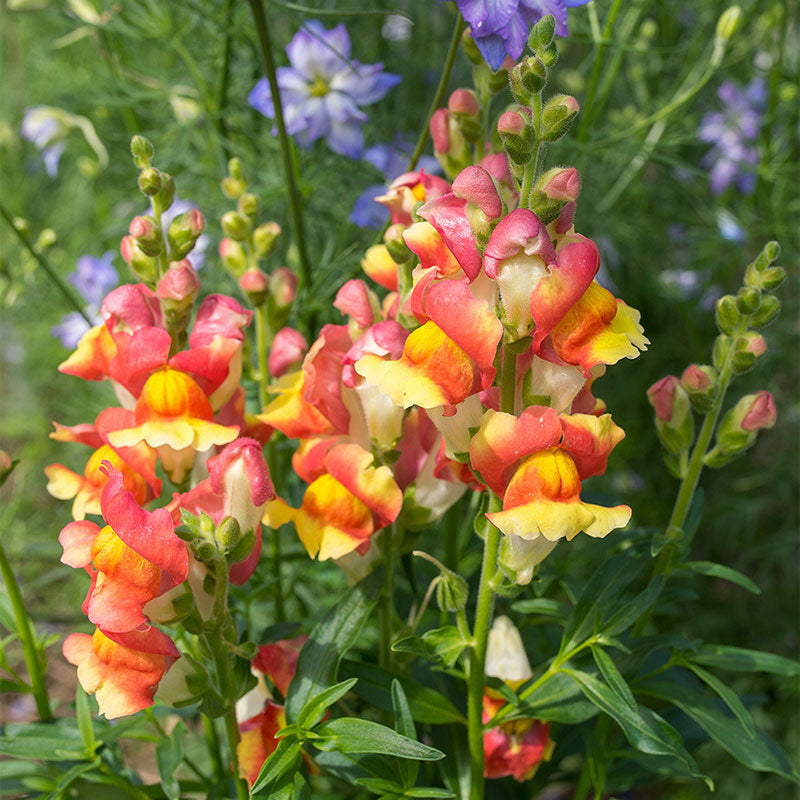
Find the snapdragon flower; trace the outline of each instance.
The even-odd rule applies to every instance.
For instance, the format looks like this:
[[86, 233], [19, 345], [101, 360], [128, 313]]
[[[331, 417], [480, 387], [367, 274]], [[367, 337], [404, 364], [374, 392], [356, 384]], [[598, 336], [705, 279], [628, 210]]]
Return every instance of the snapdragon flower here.
[[[119, 283], [119, 276], [112, 262], [114, 254], [111, 250], [99, 258], [89, 255], [80, 256], [76, 264], [76, 271], [69, 275], [68, 279], [86, 302], [85, 312], [96, 325], [102, 322], [100, 309], [104, 296]], [[65, 348], [74, 349], [83, 335], [89, 330], [90, 326], [79, 312], [75, 311], [65, 315], [59, 324], [51, 329], [51, 334], [60, 339]]]
[[[365, 64], [350, 59], [351, 44], [349, 35], [343, 23], [328, 31], [319, 21], [313, 20], [306, 23], [295, 35], [287, 46], [287, 53], [291, 66], [278, 68], [277, 74], [287, 131], [301, 147], [308, 147], [319, 138], [325, 138], [332, 151], [354, 158], [360, 157], [363, 150], [362, 126], [368, 116], [358, 107], [374, 104], [401, 80], [400, 76], [383, 72], [383, 63]], [[269, 118], [275, 117], [272, 95], [267, 79], [263, 78], [256, 85], [247, 99], [250, 105]]]
[[709, 168], [709, 177], [712, 193], [719, 194], [732, 184], [736, 185], [740, 192], [747, 194], [754, 192], [757, 180], [756, 169], [760, 157], [756, 145], [766, 98], [766, 88], [762, 78], [755, 78], [745, 90], [730, 82], [725, 82], [718, 88], [718, 95], [724, 110], [707, 113], [702, 119], [698, 131], [698, 139], [714, 144], [703, 160], [703, 165]]
[[455, 0], [460, 12], [470, 26], [472, 38], [493, 72], [499, 69], [507, 55], [515, 60], [519, 58], [525, 47], [530, 27], [547, 15], [553, 15], [556, 24], [555, 33], [560, 36], [567, 36], [567, 8], [585, 5], [589, 0]]

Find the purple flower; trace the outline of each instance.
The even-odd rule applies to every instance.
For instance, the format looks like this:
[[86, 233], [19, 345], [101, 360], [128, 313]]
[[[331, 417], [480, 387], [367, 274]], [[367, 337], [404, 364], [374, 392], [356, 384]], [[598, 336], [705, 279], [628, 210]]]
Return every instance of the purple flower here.
[[723, 105], [723, 110], [708, 113], [702, 118], [698, 131], [698, 139], [714, 144], [703, 160], [703, 165], [709, 168], [709, 176], [712, 193], [718, 194], [734, 183], [743, 194], [750, 194], [755, 188], [757, 178], [755, 169], [759, 160], [758, 150], [755, 145], [761, 124], [761, 120], [766, 99], [764, 80], [756, 77], [745, 90], [730, 82], [723, 83], [718, 90], [718, 96]]
[[[393, 180], [407, 171], [408, 160], [412, 150], [412, 145], [401, 137], [396, 137], [393, 144], [376, 144], [365, 151], [363, 159], [384, 175], [385, 183], [370, 185], [358, 196], [350, 215], [350, 220], [360, 227], [380, 229], [386, 221], [389, 213], [385, 206], [375, 202], [374, 198], [385, 194]], [[435, 158], [428, 156], [420, 156], [417, 168], [429, 174], [440, 174], [441, 169]]]
[[[103, 299], [108, 292], [118, 284], [119, 276], [112, 262], [114, 254], [111, 250], [99, 258], [88, 255], [81, 256], [76, 263], [76, 271], [69, 275], [68, 279], [86, 302], [85, 313], [96, 324], [101, 323], [100, 307]], [[77, 346], [80, 339], [90, 326], [78, 311], [67, 313], [62, 319], [61, 323], [51, 329], [51, 334], [61, 340], [64, 347], [71, 349]]]
[[515, 60], [519, 58], [525, 47], [530, 27], [548, 14], [554, 17], [556, 25], [556, 35], [567, 36], [567, 8], [585, 5], [590, 0], [455, 0], [464, 19], [470, 26], [472, 37], [487, 63], [495, 72], [500, 68], [507, 55]]
[[[350, 59], [351, 47], [349, 35], [343, 23], [328, 31], [318, 20], [306, 22], [286, 47], [291, 66], [278, 68], [277, 74], [287, 131], [302, 148], [323, 137], [335, 152], [354, 158], [360, 157], [363, 150], [362, 126], [368, 116], [358, 107], [369, 105], [380, 99], [401, 80], [400, 76], [384, 72], [382, 63], [366, 65]], [[251, 106], [269, 118], [274, 118], [274, 107], [267, 79], [260, 79], [247, 99]]]
[[47, 173], [51, 177], [56, 177], [59, 161], [65, 146], [65, 138], [68, 128], [61, 110], [48, 106], [40, 105], [26, 108], [24, 112], [21, 132], [23, 137], [34, 144], [41, 152]]

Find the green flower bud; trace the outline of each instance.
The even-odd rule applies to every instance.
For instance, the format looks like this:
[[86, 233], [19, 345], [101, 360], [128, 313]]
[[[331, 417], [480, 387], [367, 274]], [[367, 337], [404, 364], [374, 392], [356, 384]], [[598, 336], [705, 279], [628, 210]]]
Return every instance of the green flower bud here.
[[234, 549], [240, 538], [241, 534], [241, 529], [238, 521], [235, 517], [229, 516], [223, 519], [217, 527], [214, 535], [219, 549], [222, 553], [227, 553]]
[[228, 163], [228, 171], [230, 176], [235, 179], [240, 181], [244, 180], [244, 173], [241, 161], [238, 157], [232, 157]]
[[205, 228], [205, 221], [201, 212], [196, 208], [174, 218], [168, 229], [167, 239], [169, 244], [171, 260], [180, 260], [190, 253]]
[[144, 169], [150, 166], [150, 162], [154, 155], [154, 148], [151, 142], [143, 136], [135, 134], [132, 138], [130, 148], [136, 168]]
[[716, 28], [716, 34], [717, 38], [723, 41], [729, 40], [733, 35], [738, 27], [741, 14], [741, 9], [737, 6], [732, 6], [725, 10], [719, 18]]
[[579, 105], [573, 96], [559, 94], [549, 99], [543, 108], [542, 119], [542, 139], [549, 142], [555, 141], [562, 137], [571, 127], [579, 111]]
[[245, 191], [247, 185], [245, 181], [239, 180], [229, 176], [222, 179], [221, 184], [222, 191], [225, 196], [230, 199], [238, 199]]
[[255, 544], [255, 534], [253, 529], [250, 529], [240, 538], [228, 555], [230, 563], [237, 563], [245, 559], [252, 551]]
[[729, 351], [732, 344], [730, 337], [724, 334], [720, 334], [715, 340], [712, 353], [712, 363], [717, 370], [721, 370], [728, 356]]
[[677, 377], [668, 375], [652, 385], [647, 392], [648, 398], [656, 413], [656, 430], [662, 445], [669, 453], [679, 454], [690, 446], [694, 438], [694, 423], [688, 394]]
[[196, 559], [201, 562], [212, 560], [216, 554], [216, 548], [211, 542], [204, 539], [198, 539], [191, 543], [191, 548]]
[[759, 309], [750, 318], [749, 323], [755, 328], [759, 328], [765, 326], [773, 320], [780, 310], [781, 304], [779, 300], [773, 295], [763, 295]]
[[528, 38], [528, 48], [537, 53], [547, 48], [553, 41], [555, 33], [555, 20], [553, 15], [548, 14], [542, 17], [532, 28]]
[[718, 373], [712, 366], [691, 364], [684, 372], [681, 377], [681, 384], [688, 394], [693, 407], [701, 413], [705, 414], [713, 409], [718, 393]]
[[176, 191], [173, 178], [165, 172], [161, 172], [162, 186], [161, 190], [154, 198], [154, 203], [157, 203], [162, 213], [170, 208], [174, 200]]
[[162, 252], [164, 247], [163, 234], [159, 225], [153, 217], [147, 216], [137, 216], [131, 222], [129, 228], [129, 233], [134, 239], [140, 250], [147, 256], [156, 257]]
[[253, 222], [257, 221], [259, 210], [259, 202], [257, 197], [251, 193], [243, 193], [239, 199], [238, 204], [238, 211]]
[[555, 65], [559, 56], [557, 46], [555, 42], [551, 42], [547, 47], [537, 53], [547, 67], [551, 67]]
[[461, 35], [461, 46], [464, 53], [472, 64], [478, 66], [486, 64], [481, 53], [474, 41], [468, 26]]
[[723, 417], [717, 430], [717, 439], [715, 447], [707, 455], [704, 460], [706, 465], [714, 467], [722, 466], [740, 456], [755, 443], [758, 430], [773, 428], [777, 416], [773, 396], [765, 390], [741, 398]]
[[235, 277], [240, 278], [247, 268], [248, 262], [246, 253], [241, 243], [230, 238], [225, 238], [220, 242], [219, 251], [224, 265]]
[[151, 197], [157, 194], [162, 190], [163, 182], [160, 171], [153, 167], [149, 167], [142, 170], [138, 179], [138, 186], [144, 195]]
[[735, 297], [731, 295], [725, 295], [717, 301], [715, 314], [717, 327], [722, 332], [728, 334], [734, 333], [738, 326], [740, 320], [740, 316]]
[[278, 238], [281, 232], [280, 226], [275, 222], [266, 222], [256, 227], [253, 233], [256, 252], [259, 258], [266, 258], [273, 253], [277, 245]]
[[757, 358], [764, 354], [767, 348], [766, 342], [763, 337], [753, 331], [749, 331], [743, 335], [736, 338], [733, 344], [732, 364], [733, 370], [736, 374], [741, 374], [749, 370], [754, 364]]
[[523, 165], [530, 161], [536, 146], [535, 132], [526, 112], [510, 110], [502, 114], [497, 123], [497, 130], [505, 150], [513, 163]]
[[786, 273], [784, 269], [780, 267], [767, 267], [760, 270], [757, 267], [755, 261], [747, 267], [745, 275], [745, 282], [746, 286], [765, 291], [773, 291], [780, 286], [786, 277]]
[[534, 190], [531, 194], [528, 204], [528, 208], [545, 224], [548, 224], [554, 220], [557, 219], [564, 205], [564, 201], [548, 197], [543, 190]]
[[228, 211], [221, 217], [221, 225], [225, 235], [236, 241], [244, 241], [247, 237], [251, 226], [245, 216], [238, 212], [234, 211]]
[[537, 57], [529, 57], [514, 66], [509, 74], [509, 82], [513, 96], [521, 105], [529, 105], [533, 96], [541, 92], [547, 82], [547, 69], [542, 60]]
[[403, 235], [405, 228], [402, 224], [395, 224], [387, 228], [383, 238], [388, 252], [393, 261], [398, 264], [404, 263], [412, 257], [412, 253], [406, 244]]
[[437, 603], [441, 611], [453, 613], [459, 611], [465, 607], [468, 595], [468, 588], [466, 582], [462, 577], [451, 571], [447, 570], [446, 572], [442, 572], [441, 579], [437, 586], [436, 593]]
[[740, 289], [736, 298], [737, 309], [742, 314], [748, 315], [757, 311], [761, 301], [761, 295], [758, 289], [745, 286]]

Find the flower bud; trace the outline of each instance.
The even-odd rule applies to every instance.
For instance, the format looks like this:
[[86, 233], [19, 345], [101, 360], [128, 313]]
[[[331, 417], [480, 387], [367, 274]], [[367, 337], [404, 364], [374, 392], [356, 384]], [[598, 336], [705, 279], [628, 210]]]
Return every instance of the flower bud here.
[[552, 42], [555, 34], [555, 20], [553, 15], [549, 14], [542, 17], [533, 27], [530, 32], [528, 39], [528, 46], [532, 51], [537, 52], [541, 51], [548, 47]]
[[567, 202], [577, 202], [581, 187], [581, 182], [577, 169], [573, 167], [555, 167], [542, 174], [536, 183], [534, 188], [543, 192], [549, 199]]
[[229, 553], [237, 544], [241, 536], [241, 529], [238, 520], [231, 516], [226, 516], [218, 525], [215, 532], [215, 538], [219, 550], [223, 553]]
[[733, 334], [737, 328], [740, 320], [740, 316], [735, 297], [731, 295], [725, 295], [717, 301], [715, 313], [717, 327], [722, 332], [728, 334]]
[[173, 178], [167, 173], [161, 171], [162, 188], [154, 197], [152, 202], [157, 203], [162, 213], [170, 208], [174, 200], [176, 190]]
[[712, 352], [712, 363], [717, 370], [721, 370], [725, 363], [732, 345], [731, 338], [725, 334], [721, 334], [715, 339]]
[[559, 55], [556, 43], [554, 41], [538, 53], [544, 64], [548, 67], [552, 67], [557, 63]]
[[769, 391], [760, 391], [741, 398], [736, 405], [725, 414], [718, 427], [716, 445], [707, 455], [704, 460], [707, 466], [718, 467], [723, 466], [741, 455], [755, 443], [758, 430], [773, 428], [777, 415], [773, 397]]
[[533, 96], [541, 92], [547, 81], [547, 69], [542, 60], [536, 57], [528, 57], [513, 67], [509, 74], [509, 81], [512, 94], [517, 102], [524, 106], [530, 105]]
[[174, 218], [169, 227], [167, 235], [171, 259], [176, 260], [182, 259], [191, 252], [205, 227], [205, 221], [201, 212], [196, 208]]
[[247, 267], [247, 256], [243, 247], [240, 243], [229, 238], [224, 238], [220, 243], [219, 250], [224, 266], [235, 276], [241, 276]]
[[240, 197], [246, 189], [247, 185], [245, 181], [238, 180], [227, 175], [221, 182], [222, 193], [229, 199], [236, 199]]
[[457, 118], [446, 109], [437, 109], [432, 116], [430, 122], [430, 130], [436, 157], [446, 174], [452, 177], [472, 162], [469, 146]]
[[766, 341], [762, 336], [752, 331], [748, 331], [733, 342], [733, 352], [731, 361], [734, 373], [741, 374], [749, 370], [754, 365], [757, 358], [764, 354], [767, 348]]
[[163, 234], [160, 227], [154, 218], [147, 216], [137, 216], [131, 222], [129, 228], [129, 233], [135, 240], [138, 246], [145, 255], [156, 257], [163, 251]]
[[265, 302], [269, 293], [269, 276], [264, 272], [257, 268], [251, 268], [246, 270], [239, 280], [239, 286], [252, 306], [258, 308]]
[[741, 288], [737, 294], [736, 301], [738, 311], [742, 314], [748, 315], [757, 311], [760, 305], [761, 299], [761, 294], [757, 289], [745, 286]]
[[121, 240], [120, 249], [121, 255], [125, 261], [139, 278], [146, 284], [151, 285], [155, 283], [159, 268], [157, 260], [154, 258], [145, 254], [139, 246], [133, 236], [126, 236]]
[[718, 382], [717, 372], [712, 366], [692, 364], [681, 375], [681, 384], [688, 394], [691, 402], [695, 409], [704, 414], [709, 412], [713, 407], [717, 396]]
[[461, 46], [464, 53], [473, 65], [481, 65], [485, 63], [483, 57], [474, 40], [471, 34], [471, 30], [468, 26], [462, 34], [461, 41]]
[[395, 224], [387, 228], [383, 238], [388, 252], [393, 261], [398, 264], [404, 263], [410, 259], [412, 254], [405, 241], [403, 234], [406, 229], [402, 224]]
[[291, 270], [286, 267], [279, 267], [270, 275], [270, 293], [277, 308], [281, 309], [290, 307], [296, 296], [298, 281], [297, 277]]
[[232, 157], [228, 163], [228, 172], [231, 177], [237, 180], [244, 180], [244, 173], [241, 161], [238, 157]]
[[571, 127], [579, 111], [579, 105], [573, 96], [558, 94], [548, 100], [543, 109], [542, 116], [542, 140], [550, 142], [554, 142], [563, 136]]
[[267, 258], [274, 252], [281, 229], [278, 223], [270, 221], [262, 224], [255, 228], [253, 234], [256, 253], [259, 258]]
[[741, 14], [741, 10], [739, 6], [731, 6], [722, 13], [717, 23], [716, 30], [716, 37], [723, 41], [728, 41], [733, 35], [738, 27]]
[[221, 225], [225, 235], [236, 241], [242, 241], [246, 239], [250, 229], [250, 225], [245, 217], [241, 213], [234, 211], [228, 211], [221, 217]]
[[690, 408], [689, 396], [677, 377], [669, 375], [663, 378], [652, 385], [647, 392], [648, 398], [656, 413], [656, 429], [662, 445], [669, 453], [678, 454], [689, 447], [694, 437], [694, 423]]
[[516, 164], [523, 165], [529, 162], [533, 154], [536, 144], [535, 132], [531, 123], [524, 113], [517, 111], [507, 111], [498, 119], [497, 130], [503, 145], [511, 161]]
[[458, 612], [465, 607], [468, 596], [468, 588], [465, 580], [459, 575], [451, 571], [442, 572], [441, 577], [436, 589], [436, 595], [437, 603], [441, 611], [452, 613]]
[[252, 222], [254, 222], [258, 218], [259, 208], [258, 198], [253, 193], [243, 193], [238, 200], [238, 211]]
[[284, 327], [275, 334], [270, 351], [268, 364], [270, 375], [274, 378], [279, 377], [287, 372], [293, 367], [301, 363], [308, 349], [307, 341], [301, 333], [289, 327]]
[[772, 295], [763, 295], [759, 309], [750, 317], [749, 322], [753, 327], [758, 328], [763, 327], [773, 320], [780, 310], [781, 305], [779, 300]]
[[780, 267], [771, 267], [760, 270], [756, 267], [755, 262], [749, 265], [745, 274], [745, 283], [747, 286], [765, 291], [773, 291], [780, 286], [786, 276], [785, 270]]
[[169, 268], [162, 277], [157, 286], [156, 294], [161, 301], [165, 312], [182, 313], [190, 310], [201, 288], [201, 284], [196, 272], [186, 260]]
[[532, 677], [532, 671], [519, 632], [510, 619], [505, 616], [497, 616], [494, 621], [488, 637], [485, 675], [497, 678], [514, 686], [518, 685]]
[[161, 190], [163, 186], [163, 182], [160, 171], [153, 167], [147, 167], [141, 171], [138, 180], [139, 187], [143, 194], [151, 197], [158, 194]]
[[448, 102], [448, 110], [453, 114], [457, 114], [469, 116], [476, 116], [480, 115], [480, 106], [473, 91], [461, 88], [455, 90], [450, 96]]
[[143, 136], [139, 135], [134, 135], [131, 140], [130, 150], [136, 167], [140, 169], [144, 169], [150, 166], [150, 162], [154, 155], [154, 148], [151, 142]]

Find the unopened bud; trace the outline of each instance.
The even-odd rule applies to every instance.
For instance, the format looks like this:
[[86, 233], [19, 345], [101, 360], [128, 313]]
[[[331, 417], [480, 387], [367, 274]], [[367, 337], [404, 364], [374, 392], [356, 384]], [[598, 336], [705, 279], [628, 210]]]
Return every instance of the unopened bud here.
[[441, 574], [441, 578], [436, 589], [436, 595], [437, 603], [441, 611], [452, 613], [458, 612], [465, 607], [468, 595], [468, 588], [465, 580], [460, 575], [448, 570]]
[[737, 309], [742, 314], [751, 314], [758, 310], [761, 300], [761, 294], [757, 289], [745, 286], [740, 289], [736, 297]]
[[196, 560], [203, 562], [212, 560], [216, 554], [216, 548], [212, 542], [202, 539], [198, 539], [191, 543], [191, 549]]
[[469, 26], [464, 31], [461, 38], [461, 45], [464, 53], [473, 65], [480, 65], [484, 64], [484, 59], [473, 38]]
[[167, 237], [170, 250], [170, 258], [174, 260], [182, 259], [191, 252], [205, 227], [205, 221], [201, 212], [196, 208], [174, 218], [169, 227]]
[[234, 276], [239, 277], [243, 274], [247, 267], [247, 256], [243, 247], [240, 243], [229, 238], [223, 238], [218, 249], [224, 265]]
[[253, 222], [258, 218], [259, 208], [258, 198], [253, 193], [243, 193], [239, 199], [238, 204], [238, 211]]
[[550, 199], [568, 202], [577, 202], [581, 187], [581, 182], [577, 169], [573, 167], [555, 167], [542, 174], [536, 183], [534, 188], [541, 191]]
[[725, 363], [732, 345], [732, 341], [730, 337], [724, 334], [719, 334], [715, 340], [712, 351], [712, 363], [717, 370], [721, 370]]
[[258, 308], [266, 301], [269, 291], [269, 276], [261, 270], [256, 268], [251, 268], [244, 272], [239, 281], [239, 286], [252, 306]]
[[178, 263], [167, 270], [157, 285], [156, 293], [166, 311], [176, 313], [185, 312], [191, 308], [201, 288], [201, 284], [196, 272], [187, 261]]
[[405, 241], [403, 234], [406, 229], [402, 224], [394, 224], [387, 229], [384, 235], [384, 241], [387, 250], [390, 256], [395, 263], [400, 264], [404, 263], [410, 259], [412, 254]]
[[717, 372], [712, 366], [692, 364], [681, 375], [681, 384], [688, 394], [691, 402], [695, 409], [704, 414], [709, 412], [713, 407], [717, 396], [718, 382]]
[[232, 516], [227, 516], [218, 525], [215, 532], [215, 539], [221, 552], [228, 553], [235, 547], [239, 540], [241, 535], [241, 530], [238, 520]]
[[131, 222], [129, 228], [129, 232], [143, 253], [149, 256], [158, 256], [163, 250], [163, 235], [160, 227], [154, 218], [147, 216], [137, 216]]
[[272, 297], [277, 308], [281, 309], [290, 307], [296, 296], [298, 281], [297, 277], [291, 270], [286, 267], [280, 267], [271, 274], [269, 290]]
[[144, 169], [150, 166], [150, 162], [154, 155], [154, 148], [151, 142], [143, 136], [135, 134], [132, 138], [130, 148], [136, 168]]
[[530, 161], [536, 145], [535, 133], [532, 124], [524, 113], [516, 111], [507, 111], [498, 119], [497, 130], [506, 151], [511, 161], [522, 166]]
[[281, 229], [277, 222], [271, 221], [262, 224], [255, 228], [253, 234], [256, 253], [259, 258], [266, 258], [270, 256], [276, 248]]
[[480, 113], [480, 106], [473, 91], [461, 88], [455, 90], [450, 96], [448, 102], [448, 110], [453, 114], [472, 116], [478, 116]]
[[670, 453], [679, 454], [690, 446], [694, 436], [694, 423], [690, 408], [689, 396], [677, 377], [669, 375], [656, 382], [647, 390], [648, 398], [656, 413], [656, 429], [663, 447]]
[[724, 415], [718, 427], [716, 445], [707, 455], [704, 460], [707, 466], [718, 467], [730, 462], [742, 454], [756, 442], [758, 430], [773, 428], [777, 415], [773, 397], [765, 390], [741, 398], [737, 404]]
[[725, 10], [718, 20], [716, 28], [716, 36], [723, 41], [729, 40], [733, 35], [738, 27], [741, 14], [741, 9], [737, 6], [732, 6]]
[[554, 142], [563, 136], [571, 127], [579, 111], [579, 105], [573, 96], [560, 94], [549, 99], [543, 108], [542, 117], [542, 139], [549, 142]]
[[155, 205], [156, 202], [162, 213], [171, 207], [175, 197], [176, 190], [173, 178], [167, 173], [161, 171], [162, 186], [161, 190], [154, 196], [153, 201]]
[[151, 167], [147, 167], [141, 171], [138, 180], [138, 184], [141, 191], [146, 195], [150, 197], [158, 194], [161, 190], [163, 186], [163, 182], [161, 174], [158, 169]]
[[275, 378], [279, 377], [289, 371], [292, 367], [301, 364], [308, 349], [306, 338], [298, 331], [288, 327], [284, 327], [275, 334], [270, 351], [268, 364], [270, 375]]
[[240, 197], [246, 189], [247, 184], [243, 181], [235, 179], [227, 175], [221, 182], [222, 193], [229, 199], [236, 199]]
[[759, 271], [756, 267], [754, 262], [748, 266], [745, 275], [745, 283], [747, 286], [766, 291], [773, 291], [780, 286], [786, 277], [786, 273], [784, 269], [780, 267], [769, 267]]
[[242, 241], [247, 238], [250, 228], [248, 221], [245, 216], [238, 212], [234, 211], [228, 211], [221, 217], [221, 225], [225, 235], [237, 241]]
[[553, 41], [548, 46], [538, 53], [546, 67], [552, 67], [557, 63], [559, 55], [556, 43]]
[[528, 46], [532, 51], [537, 52], [541, 51], [548, 47], [552, 42], [555, 34], [555, 20], [553, 15], [549, 14], [542, 17], [533, 27], [530, 32], [528, 39]]
[[717, 327], [722, 333], [731, 334], [735, 332], [740, 320], [740, 316], [735, 297], [731, 295], [725, 295], [717, 301], [715, 313]]
[[764, 295], [759, 309], [750, 317], [749, 321], [750, 325], [756, 328], [763, 327], [773, 320], [780, 310], [781, 305], [779, 300], [773, 295]]
[[512, 94], [519, 103], [525, 106], [529, 105], [533, 96], [541, 92], [547, 81], [547, 68], [539, 57], [528, 57], [513, 67], [509, 74], [509, 81]]
[[244, 173], [241, 161], [238, 157], [232, 157], [228, 163], [228, 172], [231, 177], [237, 180], [244, 180]]
[[733, 371], [737, 374], [741, 374], [749, 370], [754, 364], [757, 358], [764, 354], [767, 348], [766, 341], [763, 336], [750, 330], [741, 336], [737, 337], [733, 344], [733, 352], [731, 360]]
[[126, 236], [121, 240], [120, 249], [121, 255], [125, 261], [139, 278], [145, 283], [149, 285], [154, 284], [158, 273], [158, 263], [156, 259], [145, 254], [138, 245], [136, 240], [131, 236]]

